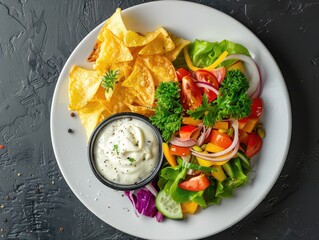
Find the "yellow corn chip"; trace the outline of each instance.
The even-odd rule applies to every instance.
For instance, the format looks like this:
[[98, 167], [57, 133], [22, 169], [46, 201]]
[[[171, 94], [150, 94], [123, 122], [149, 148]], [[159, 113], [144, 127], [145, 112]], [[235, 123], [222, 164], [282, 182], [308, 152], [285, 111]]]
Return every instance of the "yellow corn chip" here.
[[124, 37], [127, 31], [127, 30], [123, 21], [122, 17], [122, 13], [120, 8], [117, 8], [114, 14], [108, 19], [100, 32], [98, 36], [98, 40], [99, 40], [102, 42], [106, 40], [105, 37], [105, 32], [108, 30], [110, 30], [116, 37], [122, 41], [124, 40]]
[[131, 61], [129, 62], [121, 62], [112, 64], [112, 65], [110, 69], [114, 71], [118, 71], [117, 80], [120, 81], [124, 80], [125, 79], [132, 73], [133, 67], [133, 62]]
[[105, 104], [106, 108], [109, 109], [112, 114], [116, 113], [121, 112], [129, 111], [130, 110], [127, 106], [126, 103], [130, 103], [129, 104], [133, 103], [135, 97], [126, 87], [122, 87], [121, 84], [122, 83], [116, 83], [114, 86], [113, 93], [109, 101], [106, 101]]
[[124, 62], [133, 60], [133, 57], [129, 49], [129, 48], [126, 47], [124, 43], [117, 38], [110, 30], [106, 29], [103, 34], [105, 37], [105, 41], [102, 42], [99, 56], [96, 60], [94, 67], [95, 70], [100, 71], [104, 73], [108, 70], [113, 63]]
[[148, 56], [141, 57], [141, 58], [146, 66], [150, 69], [152, 76], [153, 77], [155, 86], [158, 86], [160, 82], [174, 81], [178, 81], [177, 78], [174, 66], [173, 65], [167, 58], [161, 55], [150, 55]]
[[186, 46], [191, 43], [189, 40], [186, 40], [182, 38], [177, 37], [171, 33], [169, 33], [170, 36], [173, 42], [174, 42], [175, 48], [165, 53], [164, 55], [168, 60], [172, 62], [176, 59], [179, 54], [183, 49]]
[[100, 51], [101, 46], [101, 42], [98, 40], [97, 40], [88, 58], [87, 57], [87, 62], [92, 62], [96, 61], [97, 57], [98, 58]]
[[86, 132], [87, 138], [88, 139], [89, 139], [93, 131], [98, 124], [100, 119], [101, 113], [105, 111], [107, 109], [98, 101], [92, 101], [82, 108], [78, 110], [78, 114], [82, 124], [84, 127]]
[[159, 33], [157, 37], [152, 41], [145, 45], [139, 52], [140, 55], [146, 55], [163, 54], [169, 51], [174, 49], [175, 47], [174, 43], [167, 32], [164, 28], [161, 27], [155, 31], [159, 31]]
[[149, 32], [145, 34], [145, 36], [131, 30], [129, 30], [126, 34], [124, 38], [124, 42], [126, 46], [131, 47], [136, 47], [143, 46], [154, 40], [160, 33], [160, 30], [158, 30], [154, 32]]
[[146, 105], [147, 106], [153, 106], [154, 102], [155, 88], [154, 82], [151, 74], [147, 67], [143, 64], [143, 61], [138, 58], [137, 58], [135, 62], [134, 68], [132, 73], [131, 74], [122, 84], [122, 86], [130, 88], [132, 88], [137, 92], [138, 92]]
[[126, 104], [130, 109], [132, 112], [141, 114], [148, 117], [152, 116], [154, 114], [155, 110], [151, 108], [147, 107], [134, 105], [128, 104]]
[[69, 110], [76, 110], [81, 108], [85, 106], [94, 96], [98, 90], [100, 86], [102, 76], [96, 71], [88, 70], [74, 65], [70, 72], [70, 77], [68, 90], [69, 94]]

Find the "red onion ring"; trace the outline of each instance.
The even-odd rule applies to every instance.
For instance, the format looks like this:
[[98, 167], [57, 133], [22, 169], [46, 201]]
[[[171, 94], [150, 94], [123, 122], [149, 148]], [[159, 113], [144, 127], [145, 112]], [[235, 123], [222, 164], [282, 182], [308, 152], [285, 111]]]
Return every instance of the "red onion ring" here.
[[258, 86], [256, 90], [251, 96], [251, 98], [255, 98], [260, 96], [261, 86], [261, 81], [258, 85]]
[[157, 195], [157, 191], [153, 185], [154, 184], [150, 183], [145, 186], [145, 187], [148, 191], [152, 193], [155, 198]]
[[[198, 152], [194, 152], [192, 153], [193, 155], [201, 158], [202, 159], [214, 162], [220, 162], [228, 160], [234, 157], [236, 154], [239, 148], [239, 143], [238, 141], [235, 147], [231, 153], [231, 154], [228, 155], [224, 157], [215, 158], [210, 156], [205, 156], [199, 155], [199, 153]], [[207, 155], [209, 155], [208, 153]]]
[[223, 59], [223, 61], [236, 59], [234, 60], [240, 60], [248, 64], [251, 68], [249, 81], [249, 89], [247, 90], [247, 94], [248, 96], [252, 96], [256, 91], [258, 87], [259, 84], [260, 86], [260, 77], [257, 65], [256, 64], [252, 58], [246, 55], [242, 54], [231, 54], [233, 55], [229, 55]]
[[196, 85], [201, 88], [205, 88], [212, 91], [217, 95], [219, 94], [218, 90], [216, 89], [210, 84], [206, 82], [200, 82], [202, 81], [198, 82], [200, 81], [196, 82]]
[[196, 152], [195, 150], [191, 149], [193, 155], [198, 156], [202, 158], [203, 157], [208, 157], [213, 158], [221, 156], [228, 153], [235, 148], [239, 141], [238, 121], [236, 119], [232, 124], [232, 125], [234, 129], [234, 138], [232, 144], [226, 149], [222, 151], [215, 153], [209, 153], [205, 154], [205, 153]]
[[195, 145], [197, 141], [193, 139], [189, 139], [185, 140], [177, 137], [174, 137], [170, 142], [171, 144], [182, 147], [191, 147]]
[[202, 145], [209, 135], [212, 129], [210, 128], [206, 129], [204, 125], [203, 129], [204, 127], [204, 130], [200, 136], [197, 141], [197, 145], [200, 146]]

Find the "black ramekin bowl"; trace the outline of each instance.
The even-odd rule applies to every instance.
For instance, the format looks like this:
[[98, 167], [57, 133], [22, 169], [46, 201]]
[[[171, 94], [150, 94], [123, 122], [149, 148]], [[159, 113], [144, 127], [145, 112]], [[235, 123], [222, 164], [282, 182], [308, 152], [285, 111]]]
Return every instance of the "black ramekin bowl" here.
[[[115, 114], [102, 121], [95, 129], [92, 134], [89, 141], [88, 148], [88, 156], [90, 165], [93, 172], [97, 179], [105, 185], [111, 188], [116, 190], [127, 191], [138, 189], [143, 187], [153, 181], [157, 176], [162, 166], [163, 161], [162, 138], [159, 130], [154, 126], [150, 122], [148, 118], [140, 114], [129, 112], [124, 112]], [[112, 122], [121, 119], [125, 118], [133, 118], [142, 121], [151, 127], [155, 134], [157, 139], [158, 143], [159, 158], [156, 166], [152, 172], [141, 181], [133, 184], [121, 184], [113, 182], [107, 179], [100, 174], [95, 164], [94, 147], [97, 137], [101, 131], [104, 127]]]

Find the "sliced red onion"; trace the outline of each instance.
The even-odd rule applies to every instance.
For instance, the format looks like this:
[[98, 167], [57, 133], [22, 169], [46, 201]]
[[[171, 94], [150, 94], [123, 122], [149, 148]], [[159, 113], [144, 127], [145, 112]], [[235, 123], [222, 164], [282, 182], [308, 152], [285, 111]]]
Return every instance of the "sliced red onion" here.
[[152, 183], [150, 183], [145, 186], [145, 187], [148, 191], [152, 193], [155, 198], [157, 195], [157, 191]]
[[226, 149], [222, 151], [215, 153], [209, 153], [207, 154], [194, 151], [196, 150], [191, 149], [193, 155], [201, 157], [208, 157], [208, 156], [212, 158], [218, 157], [228, 153], [233, 149], [234, 149], [237, 144], [238, 144], [239, 136], [238, 125], [238, 121], [236, 120], [234, 120], [232, 124], [232, 125], [234, 129], [234, 138], [232, 144]]
[[197, 86], [201, 88], [205, 88], [212, 91], [217, 95], [219, 94], [218, 90], [211, 85], [212, 84], [205, 82], [200, 81], [196, 82]]
[[237, 142], [237, 144], [231, 153], [231, 154], [228, 155], [224, 157], [216, 157], [218, 158], [210, 156], [210, 154], [202, 154], [200, 156], [198, 152], [193, 152], [192, 154], [201, 158], [202, 159], [214, 162], [220, 162], [228, 160], [234, 157], [236, 154], [239, 148], [239, 142]]
[[211, 128], [206, 129], [205, 125], [203, 128], [203, 131], [197, 141], [197, 145], [200, 146], [202, 145], [210, 134], [211, 130]]
[[260, 96], [261, 86], [261, 82], [259, 82], [258, 86], [255, 92], [249, 97], [254, 98], [255, 98]]
[[197, 140], [197, 145], [200, 146], [204, 143], [205, 140], [206, 128], [207, 127], [203, 126], [203, 130], [201, 134]]
[[197, 141], [193, 139], [189, 139], [185, 140], [177, 137], [174, 137], [170, 142], [171, 144], [182, 147], [191, 147], [195, 145]]
[[212, 130], [212, 128], [208, 128], [205, 134], [205, 140], [209, 137]]
[[256, 90], [251, 97], [251, 98], [255, 98], [260, 96], [261, 91], [262, 81], [261, 74], [259, 69], [257, 65], [259, 75], [259, 79], [260, 79], [258, 86]]
[[235, 59], [236, 60], [240, 60], [246, 63], [247, 63], [250, 68], [249, 75], [249, 89], [247, 90], [247, 94], [248, 96], [252, 96], [256, 91], [260, 82], [260, 77], [257, 65], [256, 64], [252, 58], [246, 55], [242, 54], [231, 54], [233, 55], [229, 55], [223, 59], [223, 61]]

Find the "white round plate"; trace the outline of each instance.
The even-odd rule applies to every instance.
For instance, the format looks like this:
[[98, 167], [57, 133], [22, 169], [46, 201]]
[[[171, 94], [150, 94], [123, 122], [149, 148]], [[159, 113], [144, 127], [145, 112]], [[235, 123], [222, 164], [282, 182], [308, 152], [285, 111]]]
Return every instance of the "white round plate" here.
[[[116, 192], [106, 187], [96, 179], [91, 170], [87, 156], [87, 142], [84, 130], [78, 118], [71, 118], [68, 109], [68, 75], [71, 68], [74, 64], [89, 68], [93, 67], [85, 61], [93, 46], [102, 24], [92, 31], [76, 48], [64, 66], [55, 89], [51, 112], [51, 132], [53, 147], [58, 164], [66, 181], [75, 194], [89, 210], [108, 224], [126, 233], [143, 238], [154, 239], [192, 239], [206, 237], [217, 233], [235, 224], [252, 211], [263, 199], [270, 190], [280, 174], [286, 158], [290, 143], [291, 129], [291, 112], [289, 98], [284, 80], [278, 66], [269, 52], [259, 39], [247, 28], [232, 18], [221, 12], [206, 6], [188, 2], [178, 1], [158, 1], [139, 5], [123, 11], [123, 18], [128, 28], [139, 32], [153, 31], [157, 26], [162, 26], [176, 35], [191, 40], [199, 39], [214, 41], [219, 41], [226, 39], [242, 44], [248, 48], [259, 67], [263, 81], [262, 94], [264, 105], [263, 121], [266, 131], [266, 135], [261, 152], [254, 160], [254, 178], [245, 186], [237, 190], [234, 197], [223, 200], [220, 205], [212, 206], [193, 215], [182, 221], [176, 221], [167, 219], [159, 224], [154, 218], [138, 217], [133, 212], [130, 201], [120, 192]], [[75, 129], [73, 134], [68, 133], [68, 128]]]

